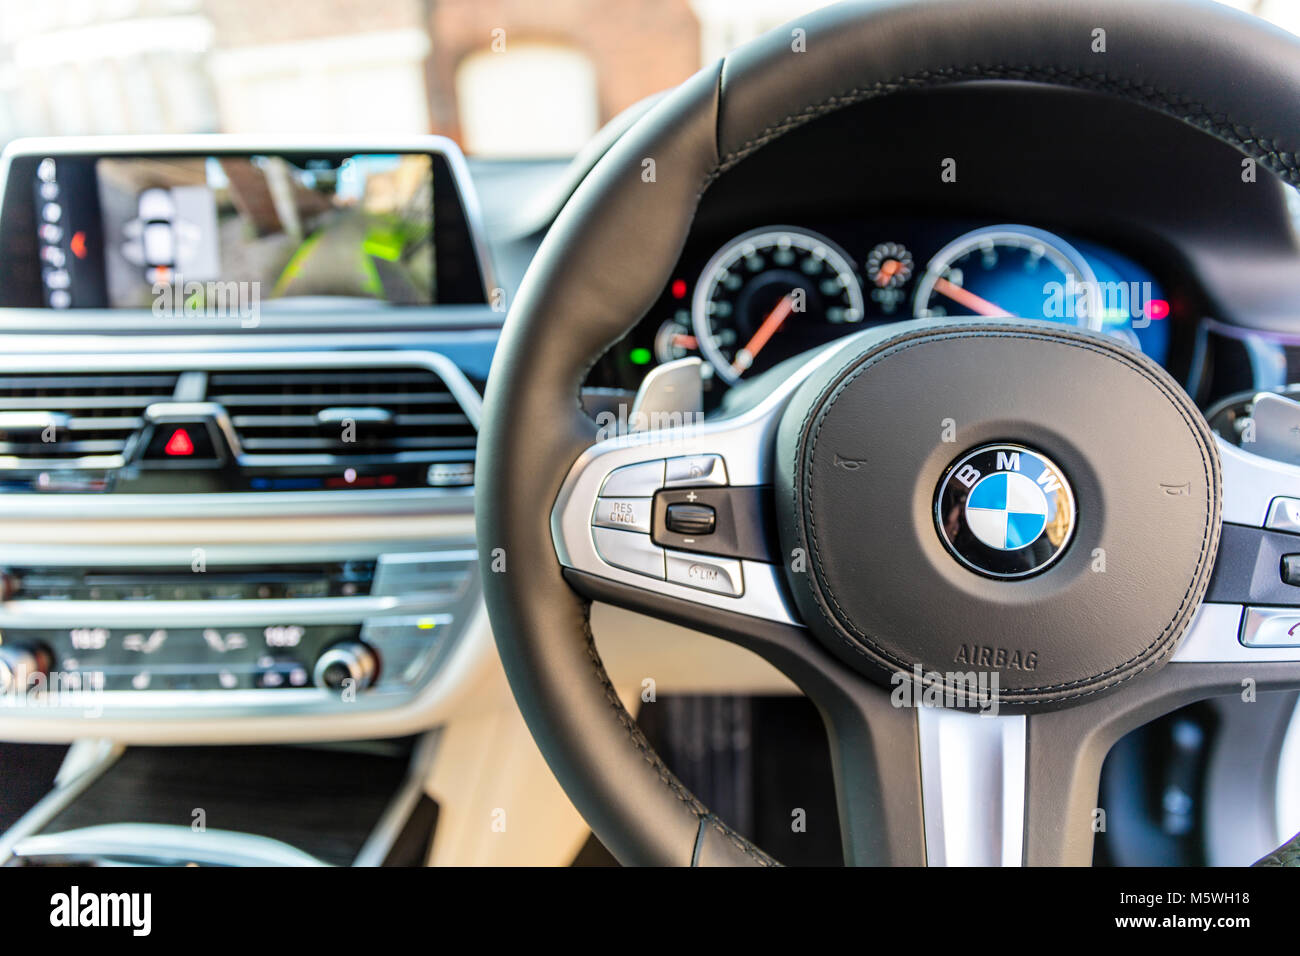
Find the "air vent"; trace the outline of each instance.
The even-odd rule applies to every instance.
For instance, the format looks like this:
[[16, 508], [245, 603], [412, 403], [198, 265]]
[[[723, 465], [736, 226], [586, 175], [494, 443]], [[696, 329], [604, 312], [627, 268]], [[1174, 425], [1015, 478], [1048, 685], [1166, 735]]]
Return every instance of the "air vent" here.
[[144, 409], [152, 403], [172, 400], [179, 376], [176, 372], [108, 373], [0, 374], [0, 468], [25, 470], [50, 467], [69, 468], [111, 468], [119, 466], [129, 443], [142, 426]]
[[208, 377], [207, 401], [224, 406], [248, 463], [336, 462], [388, 460], [412, 462], [473, 461], [477, 430], [445, 382], [432, 370], [417, 366], [212, 371]]

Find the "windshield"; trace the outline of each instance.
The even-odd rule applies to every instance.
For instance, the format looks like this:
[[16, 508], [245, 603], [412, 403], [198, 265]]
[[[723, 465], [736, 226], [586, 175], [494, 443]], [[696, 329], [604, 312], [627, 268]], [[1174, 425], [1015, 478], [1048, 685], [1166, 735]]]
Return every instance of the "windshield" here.
[[[321, 134], [390, 137], [433, 132], [453, 138], [469, 155], [487, 158], [570, 157], [608, 120], [642, 98], [680, 82], [706, 63], [772, 27], [823, 5], [819, 0], [527, 0], [400, 0], [382, 3], [366, 0], [92, 0], [0, 0], [0, 143], [19, 136], [175, 133]], [[1289, 29], [1300, 29], [1300, 5], [1291, 0], [1232, 0], [1230, 5], [1256, 13]]]

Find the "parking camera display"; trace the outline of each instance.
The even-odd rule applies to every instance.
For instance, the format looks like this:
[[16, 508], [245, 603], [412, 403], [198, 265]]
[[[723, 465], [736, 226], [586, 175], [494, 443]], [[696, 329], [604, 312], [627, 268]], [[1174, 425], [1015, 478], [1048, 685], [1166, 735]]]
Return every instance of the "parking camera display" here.
[[385, 301], [396, 304], [432, 304], [435, 294], [432, 160], [423, 154], [359, 154], [328, 157], [240, 156], [99, 158], [95, 168], [102, 219], [107, 300], [111, 307], [149, 307], [166, 288], [185, 289], [185, 295], [203, 295], [204, 283], [255, 283], [259, 300], [301, 300], [315, 297]]

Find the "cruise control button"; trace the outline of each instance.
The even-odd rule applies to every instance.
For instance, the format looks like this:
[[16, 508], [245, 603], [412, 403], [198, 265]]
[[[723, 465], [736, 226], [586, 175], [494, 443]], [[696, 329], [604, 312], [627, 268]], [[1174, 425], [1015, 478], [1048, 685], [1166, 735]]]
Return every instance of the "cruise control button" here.
[[718, 593], [740, 597], [744, 589], [741, 563], [736, 560], [672, 551], [666, 551], [667, 581]]
[[1300, 499], [1281, 497], [1272, 499], [1265, 523], [1265, 527], [1272, 530], [1294, 533], [1300, 533]]
[[598, 527], [624, 529], [649, 534], [651, 527], [652, 498], [618, 498], [602, 497], [597, 499], [591, 525]]
[[633, 532], [596, 527], [592, 527], [592, 534], [595, 547], [602, 560], [613, 566], [662, 580], [665, 576], [664, 550], [653, 543], [649, 535]]
[[1300, 647], [1300, 612], [1292, 608], [1247, 608], [1241, 631], [1240, 642], [1246, 647]]
[[601, 497], [650, 497], [663, 486], [664, 476], [664, 461], [661, 459], [617, 468], [606, 477], [600, 492]]
[[718, 455], [698, 455], [667, 459], [664, 487], [682, 487], [694, 485], [725, 485], [729, 482], [723, 459]]
[[665, 526], [668, 531], [678, 534], [693, 536], [711, 535], [715, 531], [717, 517], [715, 509], [710, 506], [677, 502], [667, 505], [665, 516]]

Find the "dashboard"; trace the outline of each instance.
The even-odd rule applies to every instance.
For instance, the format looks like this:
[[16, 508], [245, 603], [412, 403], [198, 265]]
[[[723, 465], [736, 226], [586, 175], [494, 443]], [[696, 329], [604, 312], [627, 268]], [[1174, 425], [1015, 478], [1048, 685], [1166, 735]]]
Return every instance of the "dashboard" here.
[[[409, 733], [435, 726], [494, 661], [477, 575], [473, 505], [479, 404], [506, 311], [559, 209], [554, 203], [530, 220], [479, 212], [521, 210], [537, 197], [538, 169], [464, 160], [453, 143], [433, 137], [391, 143], [188, 138], [30, 141], [8, 148], [0, 173], [0, 672], [85, 673], [102, 735], [138, 742], [355, 738]], [[1244, 391], [1300, 381], [1300, 251], [1285, 188], [1267, 172], [1245, 185], [1237, 153], [1188, 126], [1094, 95], [1013, 84], [971, 85], [885, 97], [821, 117], [724, 171], [705, 190], [676, 266], [632, 330], [593, 366], [582, 397], [589, 410], [629, 401], [651, 370], [687, 355], [703, 359], [706, 410], [718, 411], [749, 382], [796, 356], [861, 328], [916, 317], [1019, 315], [1082, 326], [1119, 339], [1166, 366], [1205, 409]], [[68, 739], [80, 732], [87, 701], [73, 694], [18, 713], [0, 692], [0, 733], [12, 739]], [[208, 306], [208, 283], [258, 284], [258, 321]], [[599, 156], [555, 172], [554, 193], [563, 201]], [[1099, 400], [1083, 381], [1060, 383], [1081, 401]]]

